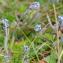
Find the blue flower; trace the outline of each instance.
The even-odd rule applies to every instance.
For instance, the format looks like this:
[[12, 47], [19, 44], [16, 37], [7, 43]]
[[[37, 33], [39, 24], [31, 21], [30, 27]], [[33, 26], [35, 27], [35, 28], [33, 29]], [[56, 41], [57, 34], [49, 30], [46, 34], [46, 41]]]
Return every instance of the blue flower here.
[[41, 24], [37, 24], [34, 28], [34, 30], [38, 32], [42, 30], [41, 28]]
[[7, 19], [2, 19], [2, 23], [3, 23], [5, 28], [9, 27], [9, 24]]
[[63, 20], [63, 16], [58, 16], [59, 19]]
[[31, 9], [40, 9], [40, 3], [38, 2], [34, 2], [28, 7]]
[[24, 46], [24, 52], [29, 52], [30, 49], [29, 46], [25, 45]]
[[6, 30], [8, 29], [9, 25], [9, 21], [6, 19], [2, 19], [1, 21], [3, 24], [3, 29]]
[[63, 28], [63, 16], [58, 16], [59, 23], [58, 23], [61, 29]]
[[63, 16], [58, 16], [59, 24], [62, 24], [63, 26]]

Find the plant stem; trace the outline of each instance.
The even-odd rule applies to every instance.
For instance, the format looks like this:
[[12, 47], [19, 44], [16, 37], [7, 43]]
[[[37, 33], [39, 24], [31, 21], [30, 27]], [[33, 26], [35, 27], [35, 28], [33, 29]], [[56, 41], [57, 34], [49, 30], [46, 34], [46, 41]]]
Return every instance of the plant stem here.
[[60, 51], [60, 44], [59, 37], [59, 33], [58, 28], [59, 28], [58, 24], [57, 15], [56, 9], [54, 3], [53, 5], [54, 11], [56, 23], [56, 28], [57, 26], [56, 30], [57, 36], [57, 53], [58, 59], [57, 63], [60, 63], [59, 57], [60, 53], [59, 49]]
[[7, 27], [5, 30], [5, 34], [4, 45], [5, 52], [8, 53], [8, 43], [9, 33], [9, 29]]

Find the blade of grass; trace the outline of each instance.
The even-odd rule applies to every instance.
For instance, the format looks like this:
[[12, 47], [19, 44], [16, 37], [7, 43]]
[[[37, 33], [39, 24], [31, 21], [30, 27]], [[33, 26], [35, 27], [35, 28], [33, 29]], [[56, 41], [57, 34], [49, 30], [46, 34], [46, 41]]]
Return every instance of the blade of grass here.
[[60, 61], [63, 54], [63, 50], [62, 50], [59, 57], [59, 61]]
[[37, 54], [36, 49], [35, 49], [32, 41], [28, 38], [24, 32], [24, 31], [21, 30], [21, 31], [24, 35], [30, 44], [33, 44], [31, 45], [34, 51], [38, 61], [39, 63], [39, 58]]

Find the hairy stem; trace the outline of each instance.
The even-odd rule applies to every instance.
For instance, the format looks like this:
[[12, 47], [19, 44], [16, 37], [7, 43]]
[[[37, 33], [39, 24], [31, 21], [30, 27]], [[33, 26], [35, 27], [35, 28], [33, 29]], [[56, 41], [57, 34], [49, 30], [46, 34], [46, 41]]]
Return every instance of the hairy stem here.
[[4, 43], [4, 47], [6, 54], [8, 51], [8, 43], [9, 33], [9, 29], [6, 28], [5, 31], [5, 36]]
[[54, 3], [53, 5], [54, 11], [56, 23], [57, 29], [56, 27], [57, 39], [57, 51], [58, 59], [57, 63], [60, 63], [59, 54], [60, 56], [60, 50], [59, 52], [60, 48], [60, 44], [59, 37], [59, 33], [58, 28], [59, 28], [58, 24], [57, 15], [56, 9]]

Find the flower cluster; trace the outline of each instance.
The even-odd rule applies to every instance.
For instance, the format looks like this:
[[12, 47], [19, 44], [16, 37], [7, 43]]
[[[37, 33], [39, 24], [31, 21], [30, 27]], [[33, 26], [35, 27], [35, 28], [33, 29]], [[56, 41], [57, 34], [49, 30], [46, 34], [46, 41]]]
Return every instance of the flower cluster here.
[[9, 26], [8, 20], [6, 19], [2, 19], [2, 23], [3, 23], [5, 28], [8, 28]]
[[40, 9], [40, 3], [38, 2], [34, 2], [28, 7], [31, 9]]
[[59, 19], [63, 20], [63, 16], [58, 16]]
[[3, 24], [3, 29], [6, 30], [7, 30], [8, 26], [9, 28], [9, 23], [7, 19], [3, 19], [1, 20]]
[[23, 63], [29, 63], [29, 53], [30, 49], [28, 45], [24, 45], [24, 54], [23, 59]]
[[42, 30], [41, 25], [42, 24], [39, 24], [35, 25], [34, 29], [36, 32], [40, 32]]
[[58, 16], [59, 22], [59, 23], [63, 25], [63, 16]]

